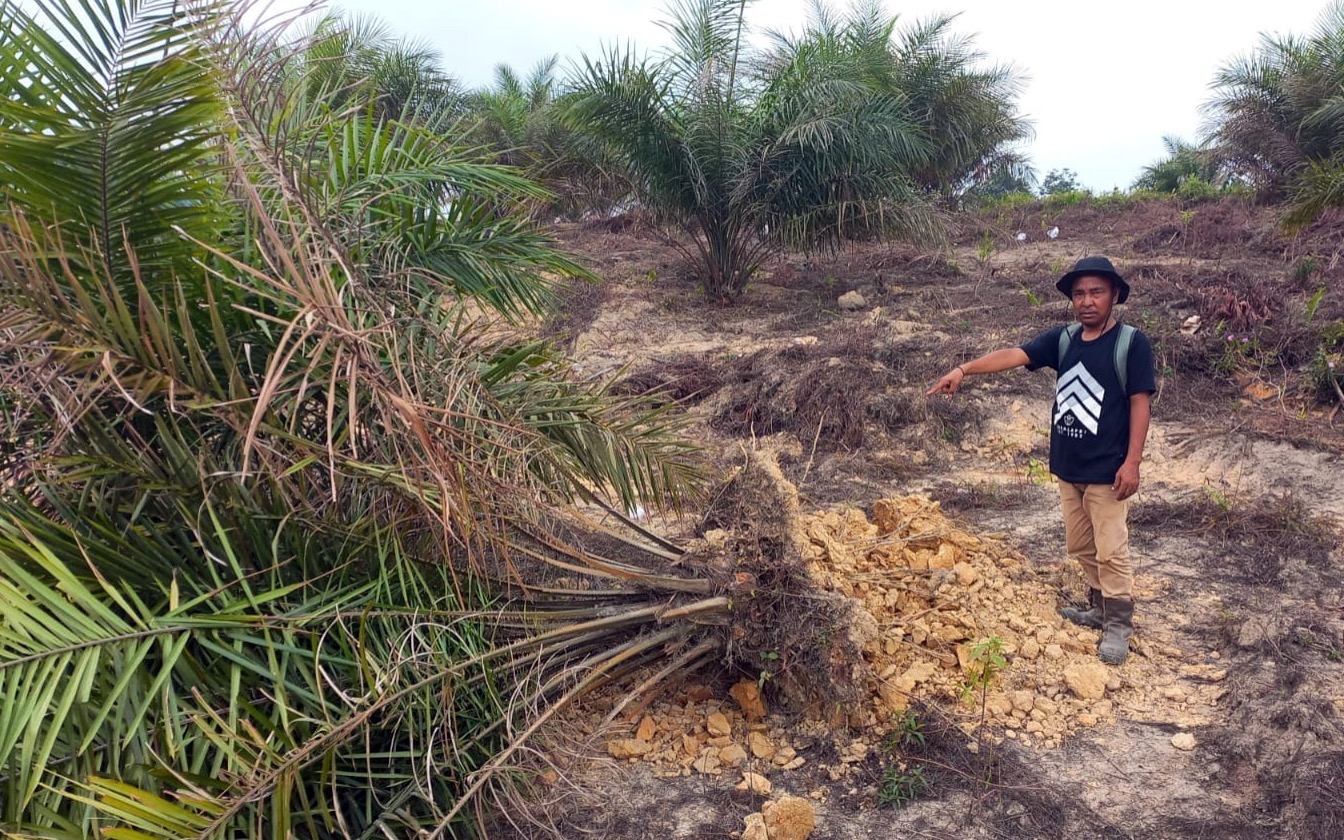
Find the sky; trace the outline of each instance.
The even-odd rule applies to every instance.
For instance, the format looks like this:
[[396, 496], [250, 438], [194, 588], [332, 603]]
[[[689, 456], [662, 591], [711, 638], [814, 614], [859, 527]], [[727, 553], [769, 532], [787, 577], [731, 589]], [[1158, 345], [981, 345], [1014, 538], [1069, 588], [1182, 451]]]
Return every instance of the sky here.
[[[1261, 33], [1311, 33], [1328, 0], [1129, 0], [1122, 2], [1013, 2], [1009, 0], [887, 0], [887, 9], [904, 21], [922, 20], [936, 13], [959, 13], [953, 32], [971, 36], [990, 62], [1013, 64], [1028, 77], [1019, 105], [1035, 126], [1035, 139], [1025, 149], [1040, 177], [1052, 169], [1072, 168], [1082, 186], [1098, 191], [1129, 187], [1145, 166], [1163, 157], [1163, 135], [1195, 139], [1202, 121], [1200, 106], [1209, 99], [1209, 86], [1219, 66], [1254, 49]], [[656, 51], [666, 43], [666, 35], [654, 22], [665, 17], [663, 0], [448, 0], [432, 4], [423, 0], [338, 0], [332, 4], [351, 13], [379, 18], [395, 33], [439, 49], [445, 70], [473, 87], [488, 84], [498, 62], [523, 70], [549, 54], [559, 54], [563, 64], [607, 45], [632, 43], [641, 50]], [[801, 31], [807, 16], [808, 0], [754, 0], [747, 5], [747, 20], [754, 30]]]

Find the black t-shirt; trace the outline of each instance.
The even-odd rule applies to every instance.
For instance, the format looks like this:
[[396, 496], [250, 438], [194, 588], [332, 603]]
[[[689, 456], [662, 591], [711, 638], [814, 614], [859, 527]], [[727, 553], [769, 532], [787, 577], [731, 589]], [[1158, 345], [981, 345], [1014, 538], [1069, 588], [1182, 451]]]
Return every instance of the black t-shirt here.
[[1074, 483], [1111, 484], [1128, 451], [1129, 419], [1129, 396], [1156, 390], [1151, 342], [1141, 331], [1135, 331], [1127, 358], [1127, 393], [1123, 393], [1115, 369], [1115, 345], [1120, 329], [1118, 324], [1091, 342], [1083, 340], [1080, 329], [1075, 332], [1062, 359], [1058, 358], [1060, 334], [1064, 326], [1053, 328], [1021, 346], [1030, 359], [1028, 370], [1048, 367], [1057, 371], [1056, 394], [1051, 420], [1050, 470], [1060, 479]]

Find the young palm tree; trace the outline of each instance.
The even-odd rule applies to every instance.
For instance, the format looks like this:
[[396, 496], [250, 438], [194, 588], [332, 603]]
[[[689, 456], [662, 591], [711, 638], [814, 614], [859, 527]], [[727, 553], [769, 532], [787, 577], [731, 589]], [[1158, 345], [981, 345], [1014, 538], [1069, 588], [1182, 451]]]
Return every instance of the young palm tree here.
[[1193, 178], [1215, 186], [1221, 186], [1226, 180], [1225, 166], [1214, 149], [1193, 144], [1174, 136], [1165, 136], [1163, 142], [1168, 157], [1144, 168], [1134, 184], [1134, 188], [1166, 193], [1175, 193], [1183, 183]]
[[574, 95], [573, 114], [581, 128], [608, 146], [624, 169], [643, 208], [693, 237], [686, 255], [701, 267], [706, 295], [726, 300], [740, 295], [764, 257], [784, 247], [834, 246], [852, 220], [871, 217], [884, 225], [927, 225], [908, 174], [929, 157], [929, 144], [912, 123], [901, 98], [869, 89], [859, 68], [847, 57], [822, 49], [802, 49], [777, 61], [769, 75], [751, 73], [759, 59], [745, 48], [744, 4], [736, 0], [685, 0], [674, 5], [667, 26], [673, 45], [657, 60], [637, 60], [631, 52], [610, 51], [596, 59], [586, 58]]
[[[109, 0], [76, 6], [50, 0], [29, 16], [8, 7], [0, 19], [3, 117], [0, 172], [30, 171], [7, 188], [0, 247], [0, 403], [23, 458], [0, 493], [0, 830], [25, 835], [139, 837], [469, 835], [482, 816], [476, 809], [534, 729], [575, 693], [657, 661], [674, 671], [722, 656], [722, 640], [702, 618], [726, 613], [719, 582], [661, 568], [680, 552], [657, 536], [599, 522], [581, 510], [685, 498], [697, 488], [693, 460], [664, 417], [567, 377], [564, 359], [465, 315], [466, 294], [506, 313], [534, 305], [538, 274], [572, 275], [576, 268], [526, 225], [497, 209], [541, 193], [509, 171], [482, 164], [420, 120], [379, 113], [374, 99], [322, 96], [307, 41], [244, 23], [247, 9], [193, 7], [189, 15], [170, 0]], [[127, 124], [148, 131], [109, 154], [105, 144]]]
[[536, 211], [548, 218], [557, 214], [576, 216], [590, 211], [605, 212], [629, 196], [629, 187], [601, 145], [592, 142], [574, 127], [569, 117], [569, 97], [562, 94], [562, 81], [557, 74], [558, 58], [552, 55], [538, 62], [524, 77], [507, 64], [496, 66], [494, 84], [471, 97], [472, 116], [476, 122], [472, 135], [494, 154], [495, 162], [517, 168], [530, 179], [551, 189], [554, 198]]
[[374, 111], [381, 119], [397, 119], [445, 126], [463, 113], [466, 98], [455, 80], [441, 71], [438, 54], [429, 47], [395, 38], [385, 24], [373, 18], [348, 16], [334, 9], [319, 16], [301, 32], [303, 79], [313, 96], [332, 104], [355, 102], [362, 104], [372, 101]]
[[972, 38], [950, 34], [955, 15], [941, 15], [900, 28], [898, 18], [887, 14], [880, 0], [855, 0], [843, 16], [824, 4], [814, 3], [807, 27], [799, 38], [774, 33], [775, 49], [764, 66], [767, 77], [802, 52], [825, 52], [837, 63], [852, 63], [856, 75], [873, 91], [903, 102], [907, 119], [923, 135], [929, 153], [910, 170], [915, 183], [926, 193], [952, 198], [990, 178], [1000, 168], [1021, 175], [1026, 162], [1013, 146], [1031, 137], [1031, 127], [1016, 110], [1024, 77], [1010, 65], [984, 65], [985, 55], [974, 48]]
[[1260, 46], [1251, 54], [1234, 59], [1219, 70], [1214, 80], [1215, 96], [1206, 106], [1209, 121], [1208, 136], [1234, 173], [1250, 182], [1264, 196], [1272, 199], [1291, 198], [1290, 220], [1305, 221], [1340, 199], [1337, 185], [1344, 177], [1336, 171], [1344, 158], [1344, 43], [1344, 4], [1333, 2], [1323, 12], [1311, 36], [1262, 36]]

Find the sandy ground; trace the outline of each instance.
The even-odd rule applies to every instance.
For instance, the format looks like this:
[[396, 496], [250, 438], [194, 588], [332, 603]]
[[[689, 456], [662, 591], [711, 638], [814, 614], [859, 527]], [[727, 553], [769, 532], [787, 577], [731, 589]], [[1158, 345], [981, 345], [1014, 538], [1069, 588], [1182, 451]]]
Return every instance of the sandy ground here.
[[[824, 726], [766, 692], [770, 716], [752, 724], [727, 692], [739, 675], [704, 675], [599, 733], [587, 725], [606, 709], [602, 697], [577, 710], [554, 750], [564, 768], [543, 811], [563, 837], [740, 837], [744, 816], [787, 791], [808, 799], [817, 810], [815, 837], [1066, 837], [1084, 831], [1118, 837], [1338, 837], [1344, 826], [1344, 588], [1339, 526], [1344, 520], [1344, 418], [1328, 403], [1309, 399], [1283, 323], [1301, 317], [1290, 296], [1256, 328], [1277, 348], [1277, 368], [1256, 357], [1222, 370], [1207, 362], [1221, 348], [1211, 336], [1182, 337], [1178, 327], [1194, 314], [1214, 324], [1225, 293], [1254, 305], [1257, 284], [1282, 279], [1303, 253], [1339, 253], [1339, 233], [1324, 224], [1307, 240], [1284, 241], [1255, 211], [1218, 205], [1188, 216], [1161, 204], [1123, 215], [1040, 210], [964, 223], [959, 246], [940, 252], [872, 245], [824, 262], [789, 256], [767, 265], [743, 302], [728, 308], [701, 302], [670, 249], [655, 236], [568, 231], [568, 244], [589, 257], [608, 282], [575, 323], [574, 347], [583, 370], [594, 376], [657, 374], [676, 367], [699, 384], [681, 398], [710, 449], [771, 437], [807, 516], [869, 514], [880, 498], [933, 498], [969, 538], [996, 541], [995, 555], [1021, 565], [1012, 604], [984, 602], [1002, 620], [1037, 596], [1054, 600], [1081, 591], [1079, 575], [1064, 562], [1056, 491], [1044, 469], [1050, 378], [1022, 373], [975, 381], [952, 402], [925, 401], [923, 391], [942, 369], [1004, 343], [1014, 343], [1068, 316], [1051, 285], [1060, 267], [1087, 253], [1108, 252], [1133, 279], [1137, 294], [1125, 317], [1154, 336], [1163, 380], [1132, 520], [1139, 603], [1135, 656], [1114, 672], [1100, 716], [1043, 676], [1025, 683], [1024, 632], [1003, 630], [1013, 644], [998, 695], [1028, 686], [1046, 697], [1057, 738], [1012, 729], [1011, 706], [976, 735], [985, 749], [967, 753], [967, 708], [933, 679], [916, 704], [931, 738], [922, 750], [890, 748], [888, 721]], [[746, 749], [746, 761], [707, 770], [702, 751], [715, 737], [745, 746], [751, 731], [805, 760], [789, 770]], [[669, 761], [612, 757], [609, 742], [633, 737], [647, 716], [667, 739]], [[933, 780], [928, 793], [897, 809], [881, 795], [885, 777], [921, 765]], [[1002, 240], [1048, 222], [1062, 227], [1061, 239], [979, 255], [980, 227]], [[1066, 656], [1090, 659], [1096, 642], [1062, 633]], [[746, 769], [771, 781], [769, 796], [738, 788]], [[1327, 308], [1344, 311], [1340, 279], [1326, 273]], [[705, 721], [716, 710], [729, 719], [731, 734], [712, 736]], [[836, 301], [846, 291], [860, 291], [866, 305], [843, 313]], [[706, 736], [678, 755], [670, 735]], [[518, 836], [543, 836], [543, 830], [519, 820]], [[1045, 640], [1066, 629], [1040, 618]], [[834, 394], [803, 385], [834, 382]]]

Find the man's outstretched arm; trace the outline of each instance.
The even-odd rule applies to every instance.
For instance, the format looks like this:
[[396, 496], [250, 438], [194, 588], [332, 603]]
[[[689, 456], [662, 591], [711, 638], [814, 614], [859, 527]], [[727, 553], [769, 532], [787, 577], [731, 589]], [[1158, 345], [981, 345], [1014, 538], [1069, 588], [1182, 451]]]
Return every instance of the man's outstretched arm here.
[[1031, 361], [1026, 352], [1019, 347], [1012, 347], [993, 351], [969, 362], [961, 364], [947, 373], [925, 395], [941, 393], [950, 395], [956, 392], [967, 375], [996, 373], [1027, 365]]

